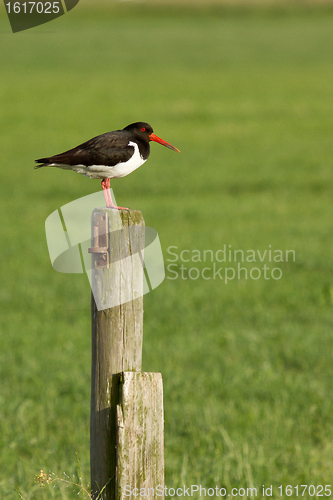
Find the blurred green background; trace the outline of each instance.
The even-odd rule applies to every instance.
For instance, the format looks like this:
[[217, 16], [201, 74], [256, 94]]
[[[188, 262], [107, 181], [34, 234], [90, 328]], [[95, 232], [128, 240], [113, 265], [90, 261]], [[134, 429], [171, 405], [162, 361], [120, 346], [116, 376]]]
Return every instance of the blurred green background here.
[[[35, 158], [58, 153], [101, 133], [120, 128], [139, 120], [150, 122], [156, 134], [181, 149], [180, 156], [153, 143], [150, 159], [144, 166], [126, 178], [112, 182], [118, 204], [141, 210], [147, 224], [158, 231], [167, 265], [169, 245], [188, 250], [251, 249], [262, 251], [269, 248], [295, 251], [296, 261], [277, 263], [283, 274], [280, 280], [235, 279], [226, 283], [220, 279], [176, 279], [168, 270], [165, 281], [145, 298], [143, 370], [162, 372], [164, 382], [166, 486], [200, 484], [204, 487], [257, 487], [260, 499], [263, 485], [331, 484], [333, 463], [332, 424], [332, 343], [333, 295], [332, 254], [333, 8], [329, 5], [227, 6], [220, 4], [185, 5], [82, 2], [68, 14], [48, 24], [12, 35], [4, 7], [0, 6], [1, 185], [1, 282], [0, 497], [29, 499], [74, 499], [77, 492], [63, 485], [41, 487], [33, 482], [40, 469], [78, 481], [77, 451], [85, 486], [89, 481], [90, 342], [90, 293], [87, 276], [59, 274], [50, 266], [43, 223], [49, 214], [63, 205], [100, 189], [100, 182], [56, 169], [33, 170]], [[176, 263], [201, 270], [211, 263]], [[249, 269], [263, 266], [258, 263], [243, 263]]]

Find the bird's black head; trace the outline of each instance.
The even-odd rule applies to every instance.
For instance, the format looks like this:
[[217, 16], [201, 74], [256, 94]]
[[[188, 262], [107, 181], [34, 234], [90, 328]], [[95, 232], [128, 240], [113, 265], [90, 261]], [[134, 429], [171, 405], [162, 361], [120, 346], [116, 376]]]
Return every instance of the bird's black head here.
[[134, 134], [136, 138], [144, 142], [149, 143], [149, 141], [154, 141], [159, 143], [177, 152], [181, 152], [179, 150], [167, 142], [158, 137], [153, 133], [153, 129], [148, 123], [142, 122], [137, 122], [132, 124], [131, 124], [124, 128], [124, 130], [128, 131]]
[[143, 141], [148, 143], [150, 140], [149, 136], [153, 133], [153, 129], [152, 128], [148, 123], [142, 122], [138, 122], [131, 124], [123, 129], [132, 133], [139, 139]]

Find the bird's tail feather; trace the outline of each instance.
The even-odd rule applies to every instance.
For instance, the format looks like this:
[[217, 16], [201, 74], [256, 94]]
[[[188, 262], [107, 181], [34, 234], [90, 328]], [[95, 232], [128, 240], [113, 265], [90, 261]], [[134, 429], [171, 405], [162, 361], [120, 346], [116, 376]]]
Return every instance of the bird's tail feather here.
[[35, 169], [41, 168], [42, 167], [49, 166], [50, 164], [49, 158], [44, 158], [40, 159], [34, 161], [37, 163], [41, 163], [43, 164], [35, 165]]

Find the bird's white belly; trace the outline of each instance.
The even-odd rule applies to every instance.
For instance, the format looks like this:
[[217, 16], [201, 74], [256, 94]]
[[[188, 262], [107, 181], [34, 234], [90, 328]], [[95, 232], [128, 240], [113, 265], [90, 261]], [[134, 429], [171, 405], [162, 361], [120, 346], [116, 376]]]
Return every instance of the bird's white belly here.
[[144, 164], [146, 160], [141, 157], [138, 145], [130, 140], [128, 146], [134, 146], [134, 153], [130, 159], [126, 162], [121, 162], [113, 166], [101, 165], [94, 165], [86, 166], [81, 164], [75, 165], [69, 165], [53, 164], [50, 166], [56, 166], [65, 169], [72, 170], [76, 172], [87, 176], [94, 179], [117, 178], [123, 177], [129, 174]]

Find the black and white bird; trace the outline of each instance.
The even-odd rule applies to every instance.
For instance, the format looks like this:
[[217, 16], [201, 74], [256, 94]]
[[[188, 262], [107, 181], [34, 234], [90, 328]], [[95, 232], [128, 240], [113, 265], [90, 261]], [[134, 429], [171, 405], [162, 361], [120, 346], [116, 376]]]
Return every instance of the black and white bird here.
[[36, 163], [41, 163], [35, 168], [46, 167], [56, 167], [68, 170], [72, 170], [93, 179], [102, 179], [102, 186], [106, 202], [106, 206], [110, 208], [120, 209], [125, 207], [117, 207], [113, 203], [110, 191], [110, 179], [123, 177], [129, 174], [144, 164], [148, 158], [150, 153], [150, 141], [155, 141], [177, 152], [180, 152], [177, 148], [155, 135], [152, 128], [148, 123], [142, 122], [137, 122], [127, 126], [123, 129], [110, 132], [97, 136], [85, 142], [74, 148], [57, 155], [43, 158], [36, 160]]

